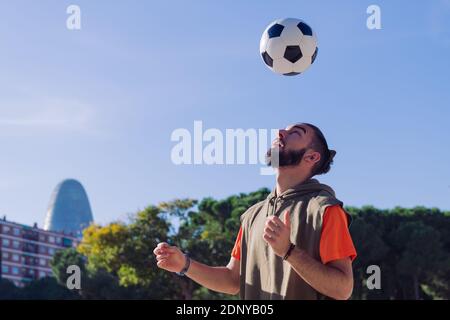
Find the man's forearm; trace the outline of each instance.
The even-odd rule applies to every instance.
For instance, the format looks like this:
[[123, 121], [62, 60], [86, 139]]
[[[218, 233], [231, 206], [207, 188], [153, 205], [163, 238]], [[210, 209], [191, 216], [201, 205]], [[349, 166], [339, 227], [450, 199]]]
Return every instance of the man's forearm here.
[[298, 248], [295, 248], [287, 260], [299, 276], [312, 287], [319, 292], [329, 297], [336, 299], [348, 299], [351, 293], [353, 284], [353, 280], [341, 270], [330, 266], [325, 265], [311, 257], [305, 251]]
[[229, 294], [237, 294], [239, 290], [239, 279], [234, 279], [231, 270], [226, 267], [211, 267], [201, 263], [191, 260], [190, 266], [186, 275], [193, 280], [203, 286], [211, 290]]

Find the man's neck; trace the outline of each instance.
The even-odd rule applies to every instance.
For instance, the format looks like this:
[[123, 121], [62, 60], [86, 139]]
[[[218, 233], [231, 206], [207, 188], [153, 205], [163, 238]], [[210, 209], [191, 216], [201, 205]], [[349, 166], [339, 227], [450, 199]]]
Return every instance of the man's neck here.
[[287, 190], [296, 186], [304, 182], [309, 178], [308, 175], [303, 173], [304, 172], [299, 172], [298, 168], [279, 168], [277, 174], [276, 194], [278, 196]]

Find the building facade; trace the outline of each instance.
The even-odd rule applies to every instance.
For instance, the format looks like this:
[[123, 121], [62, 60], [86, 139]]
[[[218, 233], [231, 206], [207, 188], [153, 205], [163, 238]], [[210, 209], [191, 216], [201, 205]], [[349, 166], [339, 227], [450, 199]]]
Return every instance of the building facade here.
[[43, 230], [36, 226], [32, 227], [7, 221], [6, 217], [0, 220], [0, 275], [2, 279], [6, 279], [11, 281], [17, 286], [22, 286], [31, 281], [46, 277], [53, 276], [50, 262], [54, 254], [59, 250], [78, 246], [80, 239], [70, 234]]

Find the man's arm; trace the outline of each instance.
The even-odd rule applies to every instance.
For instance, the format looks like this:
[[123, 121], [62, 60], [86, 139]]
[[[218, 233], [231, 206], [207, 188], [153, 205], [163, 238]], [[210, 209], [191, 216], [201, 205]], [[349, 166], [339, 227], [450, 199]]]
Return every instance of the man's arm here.
[[[295, 248], [287, 260], [291, 265], [297, 274], [317, 291], [325, 295], [334, 299], [349, 299], [353, 290], [353, 278], [352, 267], [350, 258], [332, 261], [325, 265], [311, 257], [303, 249]], [[263, 238], [271, 247], [277, 256], [284, 257], [290, 245], [290, 219], [289, 212], [285, 212], [284, 217], [284, 223], [276, 216], [272, 216], [267, 219], [264, 231]]]
[[193, 280], [205, 287], [212, 290], [233, 295], [239, 294], [239, 270], [240, 268], [239, 261], [232, 257], [229, 263], [226, 267], [211, 267], [192, 260], [190, 267], [186, 275]]
[[305, 251], [295, 247], [293, 251], [287, 260], [299, 276], [312, 287], [319, 292], [334, 299], [343, 300], [349, 299], [353, 290], [353, 276], [351, 260], [350, 258], [332, 261], [325, 265], [311, 257]]
[[[228, 265], [224, 267], [211, 267], [191, 259], [190, 267], [186, 273], [186, 276], [203, 286], [211, 290], [234, 295], [239, 292], [239, 284], [240, 266], [239, 261], [232, 257]], [[156, 256], [158, 267], [171, 272], [178, 272], [182, 270], [185, 265], [185, 257], [181, 250], [174, 246], [170, 246], [166, 243], [161, 243], [155, 248], [154, 253]]]

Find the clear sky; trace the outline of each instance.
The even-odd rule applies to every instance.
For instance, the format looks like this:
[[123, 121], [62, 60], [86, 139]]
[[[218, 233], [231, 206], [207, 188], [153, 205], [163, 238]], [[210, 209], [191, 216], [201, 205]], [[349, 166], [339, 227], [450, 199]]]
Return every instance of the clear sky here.
[[[171, 133], [178, 128], [193, 130], [194, 120], [202, 120], [205, 128], [231, 129], [238, 128], [280, 128], [296, 122], [311, 122], [322, 128], [331, 147], [338, 152], [332, 172], [319, 179], [335, 188], [338, 197], [346, 204], [358, 206], [370, 204], [383, 208], [422, 205], [450, 209], [450, 0], [416, 1], [258, 1], [172, 1], [9, 0], [0, 2], [0, 215], [6, 214], [9, 220], [29, 224], [37, 222], [42, 226], [52, 189], [64, 178], [76, 178], [85, 186], [90, 199], [95, 220], [101, 223], [119, 219], [147, 205], [180, 197], [202, 198], [209, 195], [218, 198], [274, 185], [274, 177], [259, 175], [260, 165], [209, 166], [174, 166], [169, 155], [175, 143], [170, 140]], [[320, 49], [316, 62], [305, 74], [294, 77], [276, 76], [265, 67], [259, 55], [259, 40], [267, 24], [282, 17], [299, 17], [311, 25], [318, 35]], [[66, 8], [71, 4], [80, 5], [82, 30], [70, 31], [66, 28]], [[382, 30], [367, 30], [367, 7], [372, 4], [380, 5]]]

